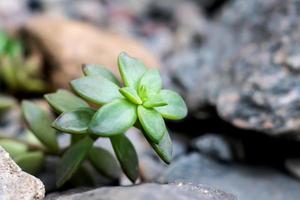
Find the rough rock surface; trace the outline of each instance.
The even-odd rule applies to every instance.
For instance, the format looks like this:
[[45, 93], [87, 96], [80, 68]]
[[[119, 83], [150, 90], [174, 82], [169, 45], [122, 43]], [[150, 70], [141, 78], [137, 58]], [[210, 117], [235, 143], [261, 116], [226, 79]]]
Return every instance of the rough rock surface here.
[[8, 153], [0, 146], [0, 199], [3, 200], [19, 199], [26, 200], [40, 200], [44, 198], [45, 192], [44, 186], [40, 180], [22, 171], [18, 165], [10, 158]]
[[208, 33], [200, 50], [187, 50], [177, 53], [167, 61], [172, 78], [187, 98], [192, 113], [196, 114], [208, 105], [216, 106], [218, 112], [221, 117], [238, 127], [245, 129], [251, 129], [265, 132], [274, 135], [279, 135], [292, 132], [298, 134], [300, 129], [299, 93], [299, 54], [299, 37], [300, 27], [298, 21], [300, 14], [300, 5], [298, 1], [292, 0], [283, 1], [279, 0], [268, 0], [264, 1], [256, 0], [249, 1], [239, 0], [233, 0], [225, 7], [216, 22], [207, 27]]
[[280, 200], [284, 199], [295, 200], [299, 199], [300, 192], [298, 188], [300, 187], [300, 182], [275, 170], [264, 167], [253, 167], [241, 165], [224, 163], [216, 161], [200, 154], [193, 153], [185, 157], [183, 157], [169, 166], [169, 167], [159, 180], [164, 183], [169, 182], [174, 182], [179, 181], [197, 184], [202, 184], [216, 187], [222, 190], [236, 195], [238, 199], [247, 200], [259, 199], [262, 200]]
[[175, 184], [162, 185], [151, 183], [146, 184], [124, 187], [104, 187], [97, 189], [81, 193], [69, 194], [51, 194], [45, 198], [48, 200], [78, 200], [82, 199], [99, 200], [117, 200], [121, 199], [142, 200], [140, 199], [147, 200], [233, 200], [237, 199], [232, 195], [209, 187], [207, 187], [200, 185], [196, 185], [179, 183]]
[[197, 138], [193, 140], [193, 147], [198, 150], [202, 153], [223, 161], [230, 161], [234, 160], [234, 156], [233, 151], [234, 149], [227, 138], [223, 136], [215, 134], [208, 133]]
[[124, 51], [133, 56], [142, 60], [147, 65], [150, 67], [160, 67], [159, 61], [140, 44], [132, 39], [112, 33], [104, 31], [82, 22], [69, 21], [64, 19], [43, 17], [34, 18], [27, 23], [23, 31], [26, 37], [32, 44], [37, 46], [42, 51], [45, 56], [46, 61], [52, 68], [47, 70], [50, 72], [51, 78], [56, 87], [68, 87], [68, 82], [72, 79], [81, 76], [81, 65], [85, 63], [100, 64], [108, 67], [118, 75], [117, 70], [117, 58], [120, 52]]

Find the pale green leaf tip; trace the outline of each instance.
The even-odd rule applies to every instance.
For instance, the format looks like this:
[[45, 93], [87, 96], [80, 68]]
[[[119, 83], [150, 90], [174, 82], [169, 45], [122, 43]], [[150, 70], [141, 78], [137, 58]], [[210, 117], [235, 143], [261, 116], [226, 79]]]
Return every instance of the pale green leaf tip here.
[[[121, 94], [131, 102], [138, 105], [141, 105], [143, 102], [137, 93], [135, 94], [130, 93], [128, 90], [128, 88], [124, 87], [126, 88], [120, 88], [119, 90]], [[134, 88], [133, 90], [135, 91]]]

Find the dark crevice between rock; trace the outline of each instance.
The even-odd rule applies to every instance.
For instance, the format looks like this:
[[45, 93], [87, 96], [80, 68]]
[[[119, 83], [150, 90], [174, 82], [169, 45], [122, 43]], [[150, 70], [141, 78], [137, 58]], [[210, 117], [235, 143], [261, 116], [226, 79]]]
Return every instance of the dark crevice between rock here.
[[[242, 129], [235, 127], [231, 124], [223, 120], [216, 115], [212, 118], [200, 120], [189, 116], [186, 120], [179, 122], [167, 122], [171, 131], [185, 134], [185, 136], [192, 140], [202, 135], [209, 133], [219, 134], [228, 138], [233, 147], [233, 154], [235, 154], [236, 161], [251, 165], [265, 165], [275, 167], [279, 169], [284, 169], [284, 161], [288, 158], [295, 158], [300, 157], [300, 144], [299, 142], [286, 137], [272, 137], [264, 133], [256, 131]], [[190, 152], [195, 150], [192, 146], [187, 150]]]
[[198, 2], [205, 12], [205, 13], [208, 17], [212, 17], [219, 13], [219, 12], [226, 3], [227, 3], [231, 0], [199, 0], [196, 2]]

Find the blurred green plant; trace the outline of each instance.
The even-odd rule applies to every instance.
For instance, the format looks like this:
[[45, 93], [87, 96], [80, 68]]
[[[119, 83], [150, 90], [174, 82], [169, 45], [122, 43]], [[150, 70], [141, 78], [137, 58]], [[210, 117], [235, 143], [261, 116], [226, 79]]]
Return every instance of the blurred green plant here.
[[[62, 157], [57, 169], [57, 186], [61, 187], [73, 176], [83, 172], [84, 167], [83, 163], [89, 162], [99, 173], [113, 179], [118, 179], [122, 170], [131, 181], [135, 182], [139, 176], [138, 165], [138, 157], [135, 148], [125, 134], [129, 128], [134, 127], [140, 129], [146, 139], [160, 158], [168, 165], [172, 160], [172, 143], [163, 118], [177, 120], [184, 118], [187, 114], [187, 108], [183, 99], [175, 92], [168, 90], [162, 90], [162, 81], [158, 70], [148, 68], [140, 61], [129, 56], [125, 53], [120, 53], [118, 60], [118, 67], [125, 85], [122, 85], [114, 75], [104, 67], [99, 65], [84, 65], [83, 69], [84, 77], [71, 81], [72, 88], [80, 97], [66, 90], [59, 90], [54, 93], [46, 94], [45, 98], [59, 116], [54, 121], [48, 114], [35, 104], [29, 101], [23, 101], [22, 106], [23, 115], [30, 130], [39, 140], [45, 149], [33, 148], [25, 154], [20, 154], [26, 157], [18, 160], [25, 160], [30, 157], [38, 160], [48, 153]], [[72, 134], [70, 145], [67, 149], [60, 149], [56, 138], [58, 132]], [[93, 145], [98, 138], [109, 138], [118, 162], [110, 152], [102, 148]], [[25, 151], [25, 146], [10, 150], [13, 155], [19, 155], [18, 151]], [[35, 165], [31, 168], [36, 169], [36, 164], [24, 161], [26, 167], [30, 169], [30, 164]]]
[[16, 104], [16, 100], [12, 97], [4, 95], [1, 95], [0, 93], [0, 114], [4, 112], [5, 111], [6, 111], [11, 108]]
[[7, 137], [1, 134], [0, 139], [0, 146], [2, 146], [10, 155], [15, 162], [25, 171], [32, 174], [36, 174], [41, 168], [43, 164], [44, 160], [44, 155], [47, 151], [31, 132], [27, 130], [26, 134], [26, 138], [22, 139], [23, 140], [19, 139]]
[[46, 91], [46, 86], [40, 77], [40, 65], [39, 60], [36, 56], [32, 55], [27, 58], [25, 58], [24, 50], [22, 45], [20, 41], [10, 37], [5, 33], [0, 31], [0, 81], [5, 87], [8, 91], [13, 92], [35, 92], [40, 93]]

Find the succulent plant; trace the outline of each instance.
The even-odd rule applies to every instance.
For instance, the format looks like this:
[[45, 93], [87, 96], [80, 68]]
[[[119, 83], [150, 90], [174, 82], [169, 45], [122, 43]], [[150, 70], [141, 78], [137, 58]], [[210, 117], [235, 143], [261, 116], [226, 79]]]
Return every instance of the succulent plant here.
[[[126, 131], [132, 127], [140, 129], [146, 139], [160, 158], [166, 163], [170, 163], [172, 158], [172, 143], [164, 119], [177, 120], [184, 118], [187, 114], [187, 108], [183, 99], [175, 92], [168, 90], [162, 90], [162, 81], [158, 69], [148, 69], [141, 61], [129, 56], [125, 53], [121, 53], [118, 58], [118, 63], [119, 69], [124, 85], [106, 68], [100, 65], [83, 65], [83, 72], [85, 76], [71, 81], [71, 86], [77, 95], [65, 90], [59, 90], [53, 93], [46, 94], [45, 98], [49, 104], [59, 116], [53, 122], [50, 116], [35, 104], [26, 100], [22, 104], [23, 115], [30, 129], [44, 146], [46, 152], [61, 156], [61, 160], [57, 170], [57, 187], [64, 185], [74, 174], [80, 170], [84, 162], [89, 162], [98, 172], [110, 178], [117, 179], [120, 174], [120, 167], [127, 176], [132, 182], [136, 181], [139, 175], [138, 168], [138, 157], [133, 145], [126, 136]], [[102, 148], [93, 145], [95, 141], [100, 138], [109, 138], [115, 153], [118, 163], [110, 152]], [[60, 150], [57, 141], [57, 133], [63, 133], [72, 134], [70, 147]]]
[[46, 86], [44, 82], [40, 77], [40, 61], [37, 56], [31, 55], [27, 58], [24, 57], [24, 53], [23, 46], [19, 40], [11, 38], [5, 32], [0, 32], [0, 82], [2, 82], [10, 92], [17, 92], [15, 91], [24, 92], [43, 92], [46, 90]]

